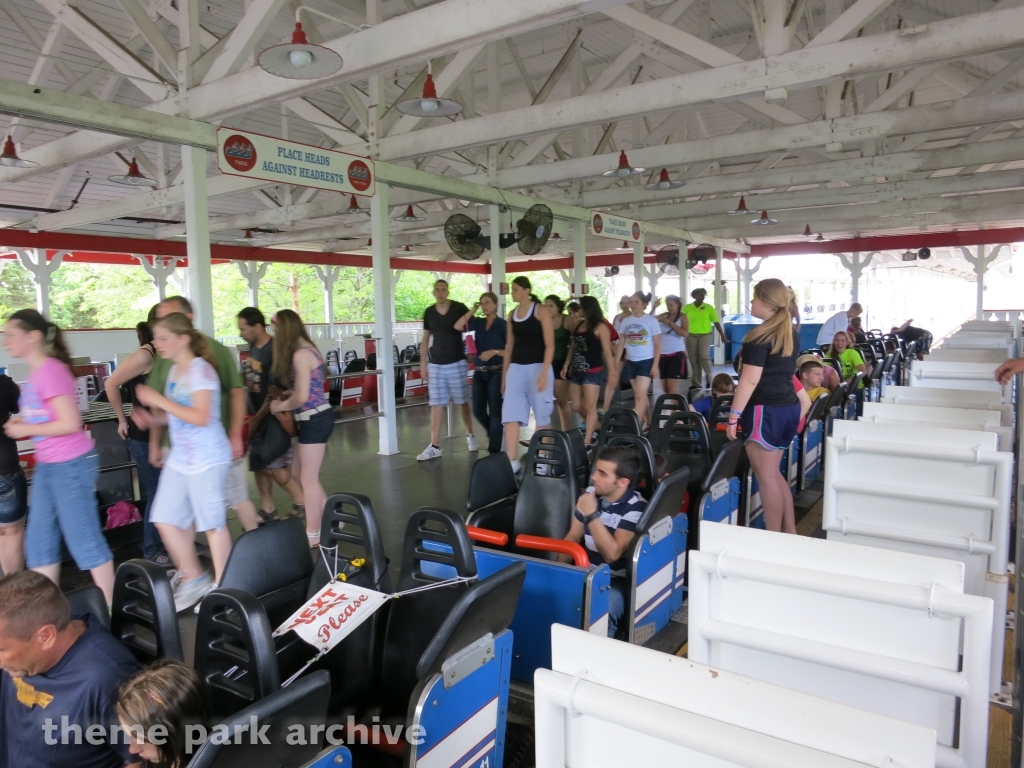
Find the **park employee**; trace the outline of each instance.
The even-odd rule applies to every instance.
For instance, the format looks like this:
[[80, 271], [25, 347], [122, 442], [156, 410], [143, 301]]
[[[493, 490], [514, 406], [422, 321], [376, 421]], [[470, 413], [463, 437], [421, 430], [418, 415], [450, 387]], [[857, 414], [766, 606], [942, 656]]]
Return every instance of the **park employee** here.
[[687, 353], [691, 366], [691, 386], [701, 388], [702, 371], [706, 373], [707, 387], [711, 387], [712, 371], [710, 348], [713, 339], [712, 328], [717, 328], [722, 342], [727, 339], [714, 306], [705, 303], [707, 292], [702, 288], [697, 288], [690, 293], [694, 301], [684, 307], [683, 311], [689, 321], [689, 335], [686, 340]]

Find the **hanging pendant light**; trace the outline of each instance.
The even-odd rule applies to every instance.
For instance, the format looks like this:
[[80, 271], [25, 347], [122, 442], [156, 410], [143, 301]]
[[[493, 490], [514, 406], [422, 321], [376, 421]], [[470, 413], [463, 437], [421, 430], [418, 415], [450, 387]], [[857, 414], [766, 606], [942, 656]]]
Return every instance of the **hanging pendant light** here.
[[667, 169], [662, 168], [658, 180], [645, 185], [645, 189], [655, 191], [676, 189], [685, 186], [685, 182], [678, 180], [671, 180], [668, 173]]
[[407, 245], [402, 248], [401, 253], [406, 254], [411, 254], [416, 253], [415, 249], [408, 245]]
[[622, 246], [615, 249], [618, 251], [633, 251], [632, 245], [626, 241], [623, 241]]
[[747, 207], [745, 201], [745, 196], [741, 196], [740, 202], [736, 209], [731, 210], [727, 212], [730, 215], [742, 215], [749, 214], [750, 212]]
[[399, 112], [408, 115], [420, 117], [444, 117], [456, 115], [462, 111], [463, 107], [460, 103], [453, 100], [439, 97], [431, 73], [428, 71], [421, 96], [417, 98], [407, 99], [397, 103], [396, 107]]
[[251, 245], [255, 239], [252, 234], [251, 230], [247, 229], [244, 232], [244, 236], [240, 238], [236, 238], [236, 242], [242, 242]]
[[623, 149], [620, 153], [619, 163], [616, 168], [605, 172], [602, 175], [606, 177], [626, 177], [643, 173], [647, 169], [640, 167], [634, 167], [630, 165], [625, 151]]
[[818, 233], [817, 237], [812, 241], [818, 243], [831, 242], [830, 238], [825, 238], [822, 233]]
[[751, 220], [750, 223], [756, 225], [773, 225], [778, 223], [778, 220], [769, 216], [767, 211], [763, 210], [759, 218]]
[[296, 21], [291, 43], [275, 45], [262, 51], [257, 60], [258, 65], [266, 71], [276, 76], [289, 79], [316, 79], [335, 74], [342, 68], [343, 61], [341, 56], [330, 48], [309, 43], [300, 22]]
[[548, 242], [563, 242], [567, 240], [567, 239], [561, 236], [559, 232], [555, 232], [549, 237]]
[[805, 224], [805, 229], [802, 236], [808, 239], [813, 239], [814, 235], [811, 230], [809, 224]]
[[32, 168], [37, 167], [39, 163], [29, 160], [21, 159], [17, 154], [12, 137], [8, 135], [4, 143], [2, 155], [0, 153], [0, 165], [8, 167], [23, 168]]
[[145, 176], [139, 171], [137, 160], [133, 158], [130, 163], [127, 173], [108, 177], [110, 181], [120, 184], [139, 187], [156, 187], [158, 182]]
[[424, 217], [416, 216], [411, 205], [409, 205], [406, 210], [405, 214], [402, 216], [397, 218], [396, 221], [410, 223], [419, 222], [424, 221]]
[[352, 194], [349, 206], [344, 210], [339, 213], [344, 215], [348, 215], [368, 213], [368, 209], [362, 208], [360, 207], [356, 196]]

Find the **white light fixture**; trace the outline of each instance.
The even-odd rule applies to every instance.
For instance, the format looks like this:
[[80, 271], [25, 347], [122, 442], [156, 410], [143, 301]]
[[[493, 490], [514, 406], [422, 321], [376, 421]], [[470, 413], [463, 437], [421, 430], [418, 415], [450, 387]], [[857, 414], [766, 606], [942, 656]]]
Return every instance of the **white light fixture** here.
[[341, 214], [348, 215], [368, 213], [368, 209], [362, 208], [360, 207], [356, 196], [352, 194], [349, 206], [344, 210], [340, 212]]
[[647, 169], [640, 167], [634, 167], [630, 165], [625, 151], [623, 149], [620, 153], [619, 163], [616, 168], [605, 172], [602, 175], [606, 177], [626, 177], [643, 173]]
[[407, 115], [419, 117], [447, 117], [455, 115], [462, 111], [463, 107], [459, 102], [449, 99], [439, 97], [428, 65], [428, 73], [425, 80], [421, 96], [416, 98], [407, 99], [397, 103], [396, 107], [399, 112]]
[[342, 68], [343, 62], [342, 57], [333, 50], [324, 46], [310, 44], [298, 19], [299, 9], [295, 11], [297, 17], [291, 43], [275, 45], [262, 51], [257, 60], [259, 66], [269, 73], [282, 78], [307, 80], [320, 78], [335, 74]]
[[156, 187], [158, 182], [145, 176], [139, 171], [137, 160], [133, 158], [130, 163], [127, 173], [108, 177], [109, 181], [124, 185], [140, 187]]
[[778, 223], [777, 219], [769, 217], [768, 212], [763, 209], [759, 218], [751, 220], [750, 223], [756, 225], [773, 225]]
[[741, 196], [740, 202], [736, 209], [731, 210], [727, 212], [730, 215], [742, 215], [749, 214], [750, 212], [747, 207], [745, 201], [745, 196]]
[[424, 217], [416, 216], [411, 205], [409, 205], [406, 210], [405, 214], [402, 216], [397, 218], [396, 221], [410, 223], [419, 222], [424, 221]]
[[667, 169], [663, 168], [660, 172], [659, 179], [646, 185], [644, 189], [655, 191], [676, 189], [685, 186], [685, 182], [678, 180], [671, 180], [668, 173]]
[[33, 161], [21, 159], [17, 154], [13, 140], [11, 136], [7, 136], [4, 145], [2, 154], [0, 154], [0, 164], [7, 167], [24, 168], [31, 168], [36, 167], [40, 164]]

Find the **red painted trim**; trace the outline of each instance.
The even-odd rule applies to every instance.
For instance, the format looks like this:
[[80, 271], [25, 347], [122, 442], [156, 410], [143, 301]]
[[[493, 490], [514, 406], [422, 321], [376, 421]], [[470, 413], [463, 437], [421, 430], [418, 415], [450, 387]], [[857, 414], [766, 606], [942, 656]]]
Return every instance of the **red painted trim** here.
[[1024, 228], [1007, 228], [952, 232], [853, 238], [822, 243], [802, 242], [762, 244], [751, 246], [751, 256], [772, 256], [861, 252], [959, 246], [966, 246], [1011, 243], [1024, 241]]

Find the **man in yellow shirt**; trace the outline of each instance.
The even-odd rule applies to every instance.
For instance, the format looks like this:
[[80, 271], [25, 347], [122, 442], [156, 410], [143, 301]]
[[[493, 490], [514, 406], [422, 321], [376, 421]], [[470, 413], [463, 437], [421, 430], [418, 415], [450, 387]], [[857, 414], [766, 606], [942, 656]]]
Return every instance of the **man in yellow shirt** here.
[[684, 307], [683, 312], [689, 320], [689, 335], [686, 340], [687, 352], [691, 368], [691, 386], [701, 388], [702, 372], [706, 373], [707, 385], [711, 387], [712, 375], [712, 367], [710, 349], [713, 340], [712, 327], [716, 328], [723, 343], [727, 340], [725, 334], [714, 306], [705, 303], [707, 292], [702, 288], [697, 288], [690, 293], [694, 301]]

